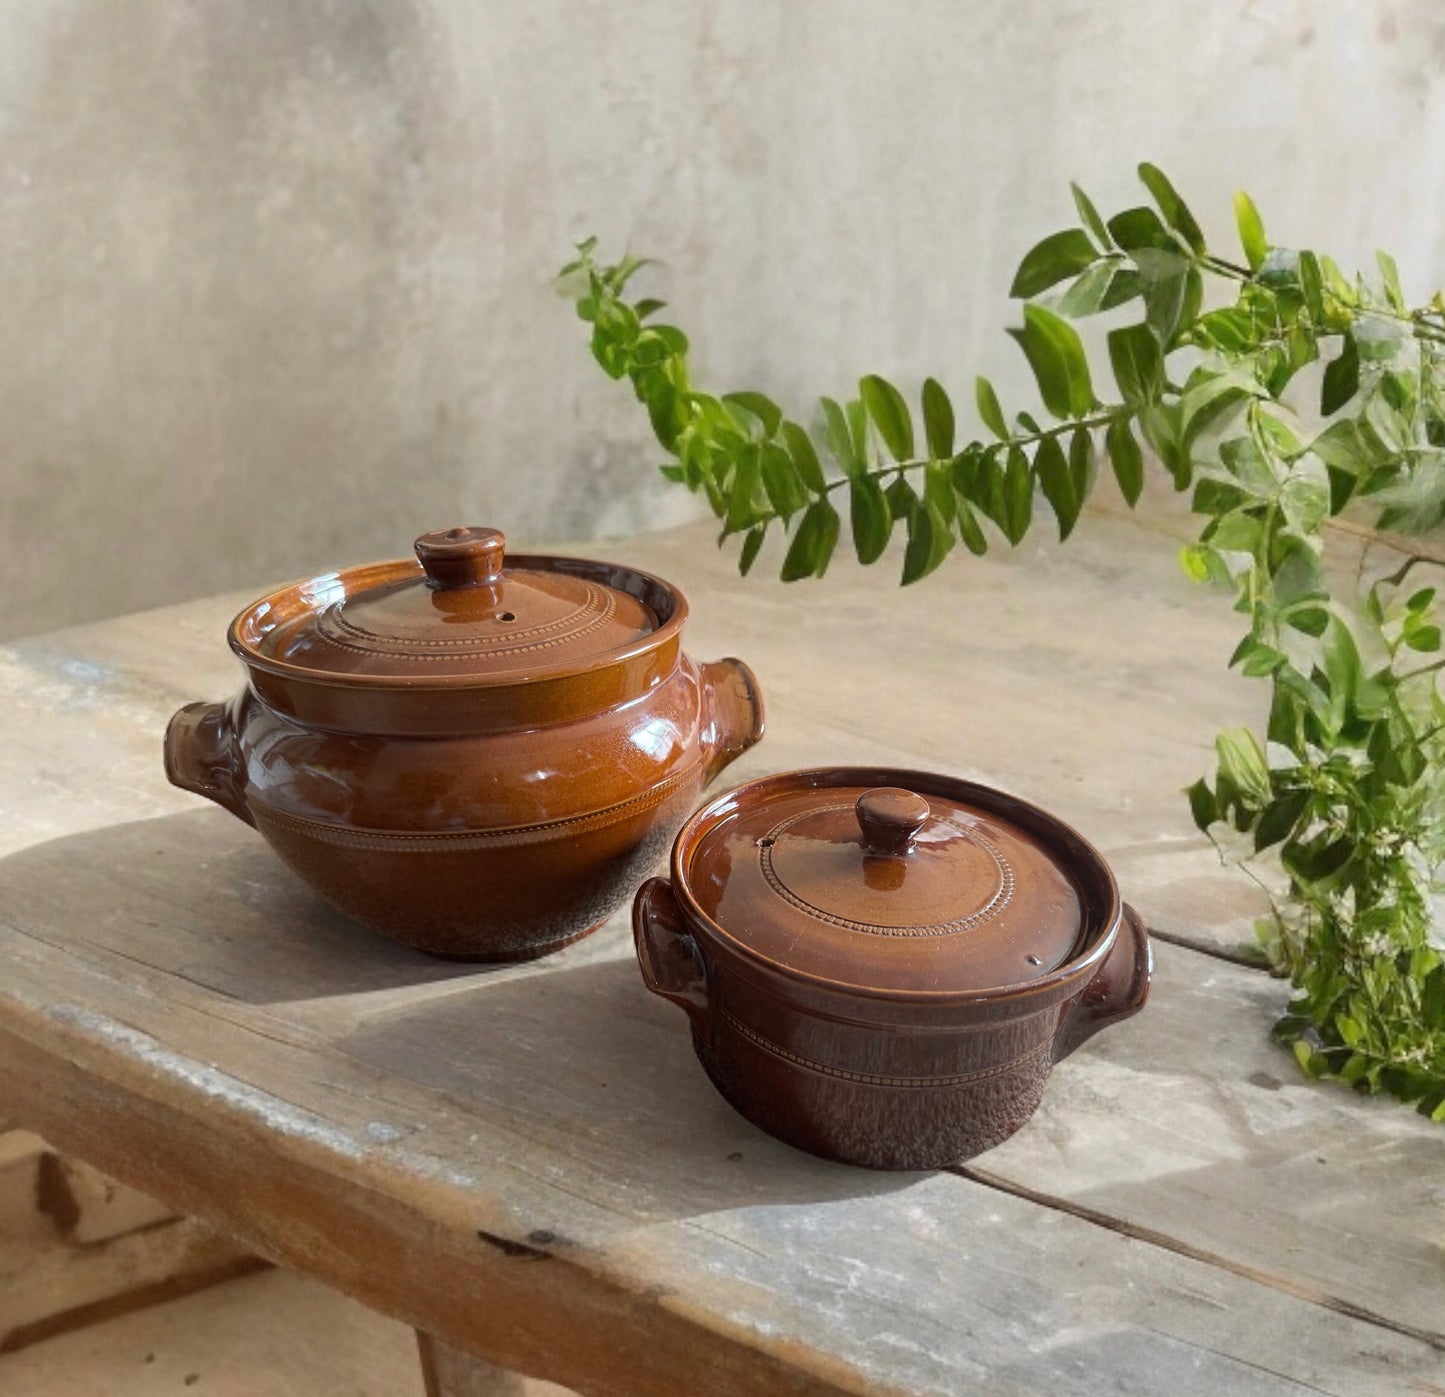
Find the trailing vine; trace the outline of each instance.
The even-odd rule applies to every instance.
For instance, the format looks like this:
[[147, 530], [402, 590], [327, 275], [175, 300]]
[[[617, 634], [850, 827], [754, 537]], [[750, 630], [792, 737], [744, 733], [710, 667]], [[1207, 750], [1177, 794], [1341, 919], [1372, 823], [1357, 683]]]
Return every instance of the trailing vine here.
[[[1267, 956], [1297, 991], [1275, 1030], [1307, 1073], [1394, 1095], [1445, 1121], [1445, 944], [1440, 881], [1445, 861], [1445, 665], [1436, 592], [1420, 578], [1445, 552], [1421, 539], [1445, 521], [1445, 301], [1408, 306], [1393, 261], [1381, 253], [1376, 278], [1348, 278], [1328, 256], [1269, 245], [1252, 200], [1235, 196], [1242, 262], [1212, 252], [1191, 212], [1162, 171], [1146, 164], [1138, 171], [1152, 201], [1105, 218], [1076, 186], [1078, 224], [1047, 237], [1024, 256], [1010, 293], [1024, 302], [1017, 340], [1036, 380], [1043, 411], [1006, 413], [988, 379], [976, 379], [973, 403], [987, 435], [962, 441], [951, 396], [933, 377], [923, 384], [917, 415], [892, 383], [869, 374], [847, 400], [821, 399], [817, 425], [803, 425], [761, 392], [705, 393], [690, 382], [686, 335], [654, 319], [663, 303], [625, 295], [640, 259], [599, 265], [591, 239], [561, 274], [606, 373], [629, 380], [669, 458], [663, 474], [706, 496], [727, 537], [741, 536], [740, 571], [748, 573], [773, 529], [787, 536], [780, 574], [787, 581], [823, 576], [845, 526], [860, 562], [875, 563], [902, 529], [904, 585], [933, 572], [960, 541], [974, 555], [1025, 537], [1040, 498], [1067, 539], [1106, 461], [1126, 502], [1138, 501], [1148, 458], [1161, 464], [1203, 523], [1180, 559], [1190, 577], [1229, 590], [1248, 627], [1230, 663], [1271, 686], [1267, 731], [1231, 730], [1218, 735], [1216, 769], [1187, 792], [1195, 822], [1267, 889], [1273, 911], [1258, 929]], [[1342, 596], [1322, 571], [1322, 532], [1359, 517], [1405, 538], [1399, 568]], [[1100, 314], [1119, 322], [1105, 336], [1112, 397], [1071, 321]], [[1228, 294], [1206, 309], [1206, 286]]]

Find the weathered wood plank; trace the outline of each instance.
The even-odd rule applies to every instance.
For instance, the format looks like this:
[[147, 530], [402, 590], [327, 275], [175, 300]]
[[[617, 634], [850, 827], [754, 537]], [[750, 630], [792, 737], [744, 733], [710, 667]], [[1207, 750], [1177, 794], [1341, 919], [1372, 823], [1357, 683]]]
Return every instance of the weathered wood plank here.
[[[641, 991], [621, 923], [537, 966], [476, 972], [426, 961], [343, 923], [297, 886], [249, 830], [163, 785], [158, 731], [178, 703], [231, 690], [239, 675], [220, 638], [237, 596], [37, 639], [0, 652], [0, 849], [0, 964], [0, 1096], [62, 1145], [455, 1345], [599, 1397], [670, 1392], [705, 1371], [714, 1394], [1057, 1391], [1426, 1392], [1439, 1364], [1440, 1274], [1431, 1272], [1429, 1128], [1406, 1112], [1293, 1080], [1262, 1035], [1281, 987], [1262, 976], [1166, 947], [1154, 1006], [1062, 1067], [1038, 1122], [978, 1166], [988, 1179], [867, 1175], [798, 1156], [751, 1130], [714, 1095], [691, 1058], [681, 1021]], [[1222, 672], [1238, 620], [1177, 576], [1166, 521], [1094, 518], [1065, 551], [1041, 540], [897, 593], [861, 569], [835, 568], [825, 592], [743, 581], [689, 529], [607, 550], [679, 580], [693, 597], [692, 652], [742, 654], [760, 673], [770, 704], [770, 738], [727, 776], [844, 759], [935, 766], [991, 779], [1052, 806], [1101, 844], [1150, 923], [1218, 951], [1246, 936], [1256, 900], [1190, 828], [1176, 790], [1204, 769], [1214, 729], [1255, 716], [1258, 688]], [[1359, 1265], [1358, 1199], [1382, 1210], [1368, 1234], [1379, 1256]], [[1314, 1131], [1332, 1142], [1317, 1175], [1307, 1165]], [[1403, 1301], [1384, 1282], [1396, 1258], [1411, 1283]]]
[[[359, 1119], [342, 1127], [189, 1058], [174, 1063], [207, 1099], [194, 1117], [175, 1104], [169, 1050], [134, 1036], [139, 1062], [116, 1056], [117, 1023], [70, 1018], [52, 1071], [30, 1042], [5, 1034], [0, 1069], [47, 1085], [43, 1109], [69, 1121], [71, 1148], [98, 1151], [112, 1169], [135, 1168], [153, 1188], [163, 1177], [179, 1203], [249, 1229], [256, 1245], [468, 1350], [563, 1383], [590, 1397], [664, 1397], [706, 1373], [711, 1394], [902, 1393], [954, 1394], [973, 1383], [992, 1393], [1092, 1393], [1106, 1389], [1196, 1393], [1389, 1393], [1438, 1371], [1439, 1351], [1112, 1233], [948, 1176], [868, 1176], [805, 1159], [760, 1138], [736, 1118], [672, 1120], [672, 1149], [640, 1151], [633, 1168], [659, 1188], [689, 1165], [713, 1181], [724, 1176], [736, 1143], [750, 1162], [706, 1209], [642, 1223], [617, 1211], [618, 1197], [582, 1198], [572, 1172], [532, 1147], [523, 1188], [481, 1136], [464, 1171], [412, 1147], [404, 1153], [375, 1146]], [[216, 1060], [235, 1065], [231, 1032], [204, 1033]], [[417, 1109], [417, 1142], [446, 1127], [445, 1115]], [[333, 1088], [350, 1074], [340, 1062], [315, 1064]], [[160, 1139], [178, 1152], [160, 1164], [150, 1143]], [[367, 1096], [353, 1076], [341, 1100]]]
[[1167, 946], [1157, 946], [1152, 1009], [1057, 1067], [1044, 1102], [1030, 1127], [977, 1162], [977, 1174], [1162, 1234], [1241, 1270], [1260, 1273], [1299, 1293], [1359, 1308], [1431, 1337], [1445, 1352], [1445, 1133], [1391, 1099], [1362, 1099], [1344, 1088], [1308, 1082], [1287, 1053], [1262, 1047], [1288, 989], [1262, 974]]
[[[1274, 981], [1181, 950], [1161, 949], [1166, 969], [1152, 1010], [1066, 1063], [1036, 1127], [1042, 1150], [1060, 1134], [1053, 1096], [1067, 1093], [1086, 1123], [1067, 1158], [1083, 1188], [1118, 1185], [1099, 1205], [1245, 1265], [1250, 1207], [1292, 1218], [1312, 1110], [1355, 1135], [1353, 1151], [1315, 1185], [1341, 1210], [1363, 1191], [1385, 1201], [1373, 1231], [1381, 1262], [1350, 1260], [1359, 1239], [1327, 1217], [1272, 1259], [1268, 1286], [959, 1179], [868, 1174], [815, 1162], [758, 1134], [716, 1097], [690, 1056], [681, 1019], [642, 991], [621, 925], [533, 966], [466, 972], [402, 951], [345, 958], [337, 930], [275, 861], [253, 858], [254, 835], [219, 812], [205, 811], [80, 835], [0, 860], [0, 906], [20, 928], [0, 936], [10, 974], [0, 1023], [26, 1026], [0, 1053], [0, 1091], [26, 1109], [14, 1083], [32, 1082], [46, 1130], [68, 1129], [73, 1150], [243, 1234], [264, 1253], [321, 1275], [398, 1317], [502, 1364], [594, 1393], [666, 1391], [686, 1353], [709, 1352], [720, 1391], [869, 1391], [890, 1374], [903, 1392], [954, 1392], [962, 1373], [1017, 1370], [1018, 1383], [1063, 1384], [1051, 1327], [1063, 1322], [1078, 1339], [1068, 1358], [1093, 1383], [1121, 1343], [1140, 1368], [1213, 1345], [1205, 1370], [1226, 1391], [1255, 1363], [1331, 1391], [1367, 1391], [1439, 1365], [1440, 1350], [1296, 1297], [1314, 1287], [1349, 1299], [1361, 1273], [1373, 1285], [1401, 1257], [1404, 1297], [1365, 1296], [1388, 1320], [1441, 1302], [1440, 1280], [1419, 1264], [1420, 1156], [1380, 1147], [1388, 1139], [1437, 1138], [1406, 1111], [1376, 1111], [1331, 1088], [1248, 1080], [1281, 1065], [1263, 1038]], [[1278, 1167], [1261, 1168], [1250, 1200], [1247, 1139], [1218, 1103], [1265, 1120], [1282, 1100], [1303, 1123]], [[1140, 1309], [1138, 1291], [1163, 1284], [1236, 1312], [1230, 1333], [1201, 1324], [1197, 1300], [1162, 1315]], [[1175, 1000], [1203, 999], [1180, 1020], [1186, 1045], [1201, 1016], [1231, 1055], [1222, 1086], [1207, 1055], [1171, 1048]], [[1169, 1064], [1126, 1111], [1113, 1053]], [[1027, 1361], [979, 1337], [996, 1310], [1035, 1351]], [[1274, 1351], [1263, 1317], [1314, 1333], [1311, 1355]], [[1087, 1313], [1073, 1309], [1077, 1275], [1108, 1274]], [[576, 1367], [561, 1368], [548, 1339], [561, 1321], [573, 1337]], [[1181, 1143], [1149, 1118], [1171, 1114], [1193, 1124]], [[652, 1334], [643, 1351], [627, 1350], [627, 1325]], [[1164, 1165], [1188, 1158], [1188, 1189]], [[1360, 1356], [1376, 1349], [1392, 1355], [1383, 1371]], [[1052, 1239], [1032, 1249], [1015, 1232]], [[83, 863], [85, 880], [57, 876]]]

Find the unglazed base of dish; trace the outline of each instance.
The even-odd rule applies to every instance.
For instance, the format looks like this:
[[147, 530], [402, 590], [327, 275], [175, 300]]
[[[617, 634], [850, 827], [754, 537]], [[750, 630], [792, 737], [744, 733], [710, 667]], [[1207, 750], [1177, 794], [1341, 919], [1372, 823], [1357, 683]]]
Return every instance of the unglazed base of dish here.
[[588, 937], [605, 925], [608, 918], [603, 919], [580, 931], [520, 952], [503, 953], [461, 954], [430, 950], [422, 946], [415, 947], [436, 959], [461, 964], [514, 964], [537, 959], [563, 949]]
[[721, 1096], [749, 1122], [787, 1144], [833, 1162], [891, 1171], [929, 1171], [959, 1164], [1001, 1144], [1027, 1122], [1041, 1101], [1052, 1061], [1046, 1045], [1004, 1072], [980, 1072], [978, 1081], [958, 1086], [929, 1087], [913, 1079], [852, 1080], [862, 1074], [831, 1074], [827, 1068], [776, 1058], [777, 1049], [761, 1047], [739, 1032], [727, 1033], [710, 1045], [695, 1030], [692, 1040], [698, 1059]]
[[292, 871], [341, 912], [398, 942], [440, 958], [482, 963], [531, 960], [576, 941], [605, 922], [660, 859], [697, 798], [705, 773], [699, 764], [679, 786], [665, 785], [622, 807], [585, 819], [507, 833], [445, 834], [344, 830], [282, 815], [255, 801], [248, 808], [259, 830]]

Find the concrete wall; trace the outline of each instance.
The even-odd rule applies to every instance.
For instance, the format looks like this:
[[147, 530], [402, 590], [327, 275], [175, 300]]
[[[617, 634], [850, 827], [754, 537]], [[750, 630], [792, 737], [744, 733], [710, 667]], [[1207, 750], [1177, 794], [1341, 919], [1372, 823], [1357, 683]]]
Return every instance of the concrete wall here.
[[0, 636], [403, 551], [419, 529], [460, 521], [499, 524], [519, 541], [579, 539], [672, 522], [695, 503], [658, 480], [643, 418], [586, 358], [577, 324], [547, 284], [574, 237], [588, 231], [667, 259], [659, 286], [694, 337], [703, 376], [726, 386], [763, 386], [799, 404], [872, 368], [909, 381], [931, 371], [962, 385], [981, 367], [1019, 384], [1003, 295], [1022, 249], [1072, 215], [1066, 180], [1076, 176], [1110, 207], [1133, 197], [1133, 163], [1151, 157], [1173, 172], [1216, 238], [1230, 237], [1229, 192], [1251, 187], [1276, 238], [1323, 244], [1354, 260], [1381, 243], [1395, 249], [1415, 288], [1445, 277], [1445, 8], [1435, 0], [906, 0], [49, 0], [0, 0]]

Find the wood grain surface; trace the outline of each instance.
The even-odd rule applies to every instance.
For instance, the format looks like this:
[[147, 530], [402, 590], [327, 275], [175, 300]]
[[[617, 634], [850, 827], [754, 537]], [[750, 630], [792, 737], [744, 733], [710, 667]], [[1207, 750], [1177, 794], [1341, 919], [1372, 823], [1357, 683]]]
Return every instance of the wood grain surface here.
[[880, 760], [952, 771], [1013, 789], [1075, 822], [1110, 857], [1128, 897], [1164, 935], [1150, 1007], [1058, 1067], [1038, 1117], [1012, 1140], [961, 1171], [880, 1175], [819, 1162], [760, 1135], [715, 1095], [692, 1056], [682, 1015], [642, 990], [623, 923], [532, 966], [482, 969], [437, 963], [357, 929], [319, 904], [239, 821], [164, 786], [159, 731], [178, 703], [223, 695], [239, 680], [221, 635], [238, 598], [215, 599], [11, 645], [0, 661], [0, 1109], [57, 1145], [462, 1350], [596, 1397], [858, 1393], [1445, 1393], [1445, 1135], [1405, 1109], [1304, 1080], [1266, 1035], [1286, 987], [1229, 957], [1248, 934], [1256, 896], [1192, 830], [1178, 790], [1205, 767], [1216, 728], [1255, 716], [1260, 693], [1224, 671], [1237, 619], [1178, 575], [1163, 522], [1093, 516], [1066, 550], [1042, 544], [944, 572], [901, 594], [885, 576], [840, 567], [821, 588], [739, 580], [700, 530], [634, 540], [605, 551], [677, 581], [693, 603], [692, 654], [739, 654], [757, 670], [769, 702], [769, 737], [727, 779], [800, 765]]

